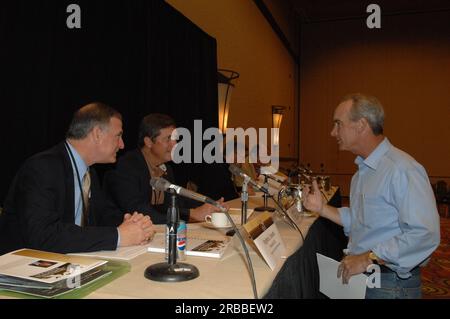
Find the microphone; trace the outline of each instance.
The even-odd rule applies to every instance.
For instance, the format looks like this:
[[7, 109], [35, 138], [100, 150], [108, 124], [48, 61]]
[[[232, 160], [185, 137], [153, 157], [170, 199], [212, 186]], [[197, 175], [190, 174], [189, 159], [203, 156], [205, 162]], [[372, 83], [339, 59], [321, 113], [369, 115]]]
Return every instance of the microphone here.
[[215, 201], [208, 197], [189, 190], [177, 185], [171, 183], [165, 179], [161, 177], [157, 178], [151, 178], [150, 185], [155, 189], [161, 191], [167, 191], [172, 188], [176, 193], [182, 196], [198, 201], [206, 203], [213, 205], [221, 210], [227, 217], [240, 241], [244, 251], [250, 271], [250, 275], [252, 284], [252, 287], [255, 299], [258, 299], [255, 276], [252, 264], [248, 250], [244, 240], [237, 227], [230, 215], [227, 209]]
[[189, 198], [193, 200], [201, 202], [210, 204], [215, 206], [222, 210], [225, 210], [225, 208], [212, 199], [208, 197], [192, 191], [172, 183], [161, 177], [157, 178], [151, 178], [150, 185], [155, 189], [161, 191], [167, 191], [172, 188], [178, 195]]
[[280, 209], [280, 211], [284, 217], [293, 228], [297, 229], [301, 235], [301, 236], [304, 241], [304, 237], [301, 231], [297, 225], [294, 221], [284, 209], [280, 204], [279, 202], [274, 199], [273, 195], [270, 194], [266, 188], [259, 185], [254, 181], [240, 169], [240, 168], [233, 164], [230, 164], [229, 170], [235, 175], [243, 178], [254, 186], [259, 190], [263, 192], [269, 196], [277, 205]]
[[279, 170], [277, 170], [271, 166], [263, 166], [262, 168], [261, 166], [260, 174], [266, 176], [270, 179], [281, 184], [285, 183], [283, 182], [285, 181], [281, 179], [274, 174]]
[[261, 174], [268, 177], [266, 178], [268, 178], [278, 183], [283, 184], [284, 182], [284, 180], [282, 180], [278, 178], [277, 178], [274, 176], [266, 174]]
[[245, 181], [249, 183], [258, 190], [267, 194], [269, 194], [269, 192], [266, 187], [258, 185], [258, 184], [240, 169], [240, 168], [233, 164], [230, 164], [229, 167], [230, 172], [234, 175], [242, 177]]

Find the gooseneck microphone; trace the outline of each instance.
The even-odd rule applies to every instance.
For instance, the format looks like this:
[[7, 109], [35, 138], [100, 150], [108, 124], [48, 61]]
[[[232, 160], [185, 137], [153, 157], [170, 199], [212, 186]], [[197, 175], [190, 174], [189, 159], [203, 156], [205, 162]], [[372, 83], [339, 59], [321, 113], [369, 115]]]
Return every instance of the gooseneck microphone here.
[[299, 232], [304, 242], [304, 237], [299, 227], [298, 226], [288, 213], [273, 196], [269, 192], [265, 187], [259, 185], [241, 170], [240, 168], [233, 164], [230, 164], [229, 169], [231, 173], [237, 176], [243, 177], [245, 181], [250, 183], [250, 184], [266, 194], [276, 203], [280, 210], [279, 211], [287, 222], [289, 224], [295, 229]]
[[278, 170], [271, 166], [262, 166], [260, 170], [260, 174], [278, 183], [283, 184], [284, 184], [285, 181], [275, 175], [278, 171]]
[[230, 215], [227, 209], [215, 201], [208, 197], [189, 190], [177, 185], [171, 183], [164, 178], [158, 177], [160, 178], [151, 178], [150, 183], [153, 188], [157, 190], [169, 192], [175, 192], [181, 196], [189, 198], [194, 200], [213, 205], [221, 210], [227, 217], [240, 241], [244, 251], [250, 272], [252, 287], [253, 292], [255, 299], [258, 299], [255, 276], [254, 271], [248, 249], [242, 236], [233, 220]]
[[165, 188], [163, 187], [167, 184], [171, 185], [165, 180], [161, 181], [153, 180], [152, 178], [154, 188], [166, 191], [170, 194], [170, 205], [167, 212], [166, 244], [168, 255], [168, 262], [164, 262], [151, 265], [147, 267], [144, 273], [145, 278], [156, 281], [165, 282], [178, 282], [190, 280], [197, 278], [199, 275], [198, 269], [193, 265], [185, 263], [177, 263], [177, 233], [180, 221], [179, 216], [179, 211], [176, 200], [177, 197], [176, 190], [169, 187]]
[[157, 178], [151, 178], [150, 185], [155, 189], [161, 191], [168, 191], [171, 189], [175, 191], [178, 195], [189, 198], [193, 200], [213, 205], [219, 208], [223, 208], [217, 202], [210, 198], [206, 196], [197, 193], [182, 187], [171, 183], [165, 179], [161, 177]]
[[246, 174], [237, 166], [233, 164], [230, 164], [229, 167], [230, 172], [234, 175], [243, 178], [246, 182], [250, 183], [253, 187], [264, 193], [269, 194], [269, 192], [267, 188], [265, 186], [261, 186], [258, 184], [250, 177]]
[[270, 179], [278, 183], [283, 184], [284, 182], [285, 181], [274, 176], [267, 174], [260, 174], [263, 175], [269, 179]]

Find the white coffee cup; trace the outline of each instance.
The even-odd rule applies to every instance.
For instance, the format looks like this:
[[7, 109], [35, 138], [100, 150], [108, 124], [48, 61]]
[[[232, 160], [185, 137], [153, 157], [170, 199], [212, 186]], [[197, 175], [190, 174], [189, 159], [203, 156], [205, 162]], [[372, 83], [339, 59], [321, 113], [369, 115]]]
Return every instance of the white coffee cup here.
[[221, 228], [222, 227], [231, 227], [231, 224], [228, 219], [225, 213], [219, 212], [215, 212], [210, 215], [205, 216], [205, 219], [206, 223], [211, 224], [215, 227]]

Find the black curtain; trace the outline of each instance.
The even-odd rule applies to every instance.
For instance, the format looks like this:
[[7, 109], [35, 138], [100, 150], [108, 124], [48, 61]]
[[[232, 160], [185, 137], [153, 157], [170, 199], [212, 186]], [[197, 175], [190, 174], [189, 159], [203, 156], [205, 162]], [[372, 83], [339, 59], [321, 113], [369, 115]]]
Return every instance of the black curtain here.
[[[2, 203], [10, 183], [16, 171], [26, 158], [62, 140], [73, 112], [81, 106], [92, 101], [101, 101], [114, 107], [122, 113], [124, 120], [124, 139], [126, 150], [136, 147], [138, 125], [141, 118], [152, 111], [172, 115], [179, 126], [193, 129], [193, 119], [202, 119], [204, 128], [217, 126], [217, 69], [215, 40], [162, 0], [134, 0], [130, 1], [80, 0], [75, 1], [57, 0], [15, 0], [0, 3], [0, 108], [1, 120], [0, 130], [2, 154], [0, 197]], [[66, 9], [70, 3], [77, 3], [81, 9], [81, 29], [69, 29], [66, 24], [67, 14]], [[180, 181], [188, 180], [190, 174], [199, 174], [202, 168], [195, 164], [188, 170], [184, 164], [182, 169], [176, 169]]]

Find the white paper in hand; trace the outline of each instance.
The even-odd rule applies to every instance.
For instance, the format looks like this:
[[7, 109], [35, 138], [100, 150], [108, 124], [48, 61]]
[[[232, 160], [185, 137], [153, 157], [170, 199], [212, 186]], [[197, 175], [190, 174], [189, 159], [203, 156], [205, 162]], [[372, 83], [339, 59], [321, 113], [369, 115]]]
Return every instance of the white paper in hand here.
[[337, 278], [337, 270], [340, 263], [338, 261], [317, 253], [317, 259], [320, 276], [320, 291], [331, 299], [365, 299], [367, 275], [362, 274], [356, 275], [351, 277], [348, 284], [342, 284], [342, 278]]

